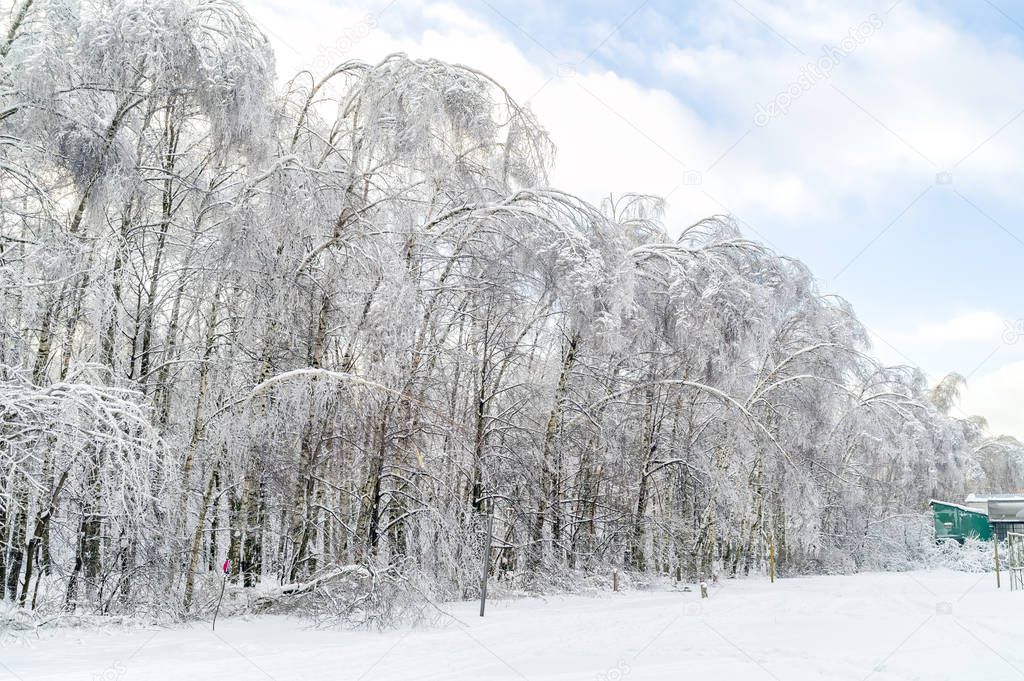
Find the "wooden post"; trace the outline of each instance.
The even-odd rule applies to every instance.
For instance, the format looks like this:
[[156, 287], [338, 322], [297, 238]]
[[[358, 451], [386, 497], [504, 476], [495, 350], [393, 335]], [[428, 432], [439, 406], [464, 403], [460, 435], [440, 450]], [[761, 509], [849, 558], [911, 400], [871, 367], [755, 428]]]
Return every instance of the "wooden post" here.
[[[1000, 564], [998, 550], [998, 539], [996, 536], [993, 541], [994, 549], [995, 563], [997, 582], [997, 589], [1001, 588], [1000, 568]], [[1012, 572], [1011, 574], [1011, 582], [1012, 580]], [[1011, 587], [1012, 590], [1012, 584]]]
[[613, 572], [613, 591], [618, 593], [619, 589], [619, 574], [616, 568]]
[[481, 578], [481, 588], [480, 617], [484, 617], [487, 592], [487, 587], [489, 568], [489, 558], [491, 549], [493, 530], [493, 506], [487, 518], [486, 529], [485, 547], [483, 554]]
[[769, 538], [769, 554], [770, 582], [774, 584], [775, 576], [775, 564], [774, 543], [773, 538]]

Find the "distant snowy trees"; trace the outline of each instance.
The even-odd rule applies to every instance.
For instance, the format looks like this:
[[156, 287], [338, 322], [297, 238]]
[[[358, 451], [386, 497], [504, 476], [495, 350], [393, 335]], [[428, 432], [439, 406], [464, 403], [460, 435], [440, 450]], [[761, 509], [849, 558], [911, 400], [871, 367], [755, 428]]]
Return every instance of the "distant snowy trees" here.
[[798, 570], [854, 569], [867, 563], [880, 526], [921, 509], [926, 498], [1023, 484], [1024, 458], [1019, 442], [987, 438], [979, 423], [949, 416], [956, 380], [930, 390], [919, 371], [880, 366], [866, 354], [865, 333], [844, 301], [820, 295], [804, 265], [746, 239], [727, 217], [713, 217], [670, 237], [655, 198], [628, 194], [595, 207], [547, 185], [554, 147], [537, 121], [496, 83], [470, 68], [394, 55], [377, 64], [343, 63], [320, 80], [304, 72], [275, 93], [270, 47], [242, 9], [227, 0], [20, 0], [2, 16], [0, 32], [0, 586], [5, 597], [26, 606], [185, 613], [205, 605], [225, 557], [233, 584], [312, 584], [353, 564], [427, 576], [438, 593], [461, 596], [476, 589], [483, 514], [495, 514], [495, 576], [536, 587], [563, 584], [570, 573], [614, 566], [692, 576], [762, 570], [770, 542], [783, 566]]

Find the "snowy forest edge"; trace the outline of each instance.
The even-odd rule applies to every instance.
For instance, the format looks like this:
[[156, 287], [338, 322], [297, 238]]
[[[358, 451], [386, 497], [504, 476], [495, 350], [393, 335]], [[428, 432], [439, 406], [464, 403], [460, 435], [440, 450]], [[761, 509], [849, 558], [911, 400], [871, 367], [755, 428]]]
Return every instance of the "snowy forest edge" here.
[[302, 73], [278, 88], [268, 42], [240, 5], [224, 0], [22, 0], [0, 15], [0, 592], [13, 609], [171, 619], [207, 616], [225, 584], [231, 612], [301, 612], [328, 622], [388, 623], [429, 612], [422, 604], [477, 595], [486, 517], [494, 517], [490, 576], [500, 594], [604, 588], [613, 569], [631, 583], [764, 573], [770, 550], [781, 574], [892, 570], [939, 564], [983, 569], [986, 546], [935, 546], [927, 501], [1024, 488], [1024, 447], [956, 409], [963, 378], [951, 375], [934, 384], [914, 366], [884, 367], [869, 354], [868, 335], [845, 300], [821, 294], [806, 266], [744, 236], [728, 215], [669, 232], [658, 197], [628, 194], [593, 205], [547, 184], [555, 147], [535, 117], [489, 77], [469, 67], [393, 55], [376, 64], [345, 62], [325, 74]]

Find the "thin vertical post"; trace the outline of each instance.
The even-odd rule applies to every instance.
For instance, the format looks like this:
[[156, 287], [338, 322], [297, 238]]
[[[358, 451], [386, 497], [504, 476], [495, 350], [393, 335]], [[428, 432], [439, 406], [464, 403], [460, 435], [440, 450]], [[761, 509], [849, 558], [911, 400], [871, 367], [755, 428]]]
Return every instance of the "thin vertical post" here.
[[769, 551], [770, 582], [774, 584], [775, 576], [775, 560], [774, 543], [773, 536], [769, 538]]
[[[993, 540], [995, 563], [996, 574], [997, 580], [997, 589], [1001, 588], [1000, 565], [998, 550], [998, 546], [999, 542], [997, 533]], [[1011, 587], [1012, 585], [1012, 571], [1011, 573]]]
[[487, 588], [489, 568], [489, 558], [491, 550], [493, 527], [493, 506], [487, 518], [485, 545], [482, 562], [481, 579], [480, 617], [484, 617], [487, 594]]
[[222, 569], [223, 575], [222, 586], [213, 616], [212, 626], [211, 629], [215, 631], [216, 622], [224, 595], [228, 576], [228, 571], [230, 567], [230, 561], [228, 558], [223, 564]]

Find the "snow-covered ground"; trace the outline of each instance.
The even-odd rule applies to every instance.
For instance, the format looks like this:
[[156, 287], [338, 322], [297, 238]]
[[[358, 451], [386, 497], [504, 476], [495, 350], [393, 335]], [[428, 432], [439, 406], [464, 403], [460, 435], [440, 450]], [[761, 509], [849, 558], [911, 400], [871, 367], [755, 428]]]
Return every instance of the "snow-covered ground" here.
[[213, 634], [208, 625], [173, 629], [81, 631], [65, 630], [6, 640], [0, 650], [0, 680], [32, 681], [333, 680], [438, 681], [524, 679], [531, 681], [607, 680], [612, 681], [731, 679], [823, 679], [1024, 680], [1024, 592], [996, 591], [994, 575], [938, 571], [783, 579], [771, 584], [762, 579], [727, 581], [712, 590], [712, 597], [702, 602], [697, 592], [642, 592], [490, 602], [486, 619], [477, 618], [474, 603], [445, 606], [458, 620], [436, 628], [381, 633], [313, 630], [292, 619], [222, 620]]

